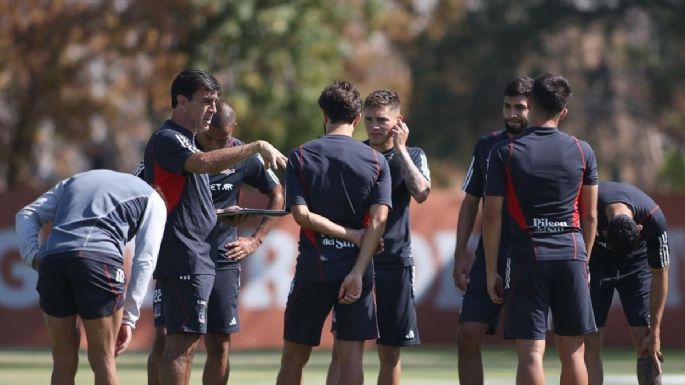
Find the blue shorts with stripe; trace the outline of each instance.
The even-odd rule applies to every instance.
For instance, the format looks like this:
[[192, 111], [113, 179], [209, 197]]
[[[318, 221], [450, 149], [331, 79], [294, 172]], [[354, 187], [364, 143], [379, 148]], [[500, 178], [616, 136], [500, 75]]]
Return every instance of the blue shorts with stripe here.
[[[496, 304], [492, 302], [487, 292], [487, 288], [485, 268], [485, 259], [480, 246], [476, 251], [476, 258], [470, 272], [468, 285], [463, 297], [459, 321], [462, 322], [474, 322], [488, 325], [487, 334], [494, 335], [496, 332], [502, 308], [502, 304]], [[510, 270], [506, 267], [504, 262], [498, 263], [498, 272], [504, 281]], [[500, 256], [500, 261], [511, 261], [508, 259]]]
[[362, 341], [372, 339], [377, 339], [378, 335], [376, 314], [373, 296], [373, 279], [371, 275], [363, 277], [362, 293], [358, 300], [350, 304], [341, 304], [338, 300], [338, 294], [342, 281], [326, 282], [300, 282], [293, 280], [285, 311], [284, 337], [286, 341], [312, 346], [319, 346], [324, 323], [329, 313], [333, 311], [336, 328], [336, 338], [345, 341]]
[[153, 299], [153, 314], [156, 327], [166, 327], [166, 335], [181, 333], [192, 333], [205, 334], [207, 330], [207, 311], [209, 298], [214, 282], [215, 275], [205, 274], [198, 275], [185, 275], [177, 277], [157, 278]]
[[207, 333], [232, 334], [240, 332], [240, 321], [238, 304], [238, 300], [240, 285], [240, 268], [227, 269], [217, 270], [215, 279], [209, 299]]
[[598, 327], [604, 327], [615, 292], [618, 292], [626, 319], [631, 327], [648, 326], [650, 315], [650, 301], [651, 271], [647, 261], [646, 255], [640, 256], [635, 256], [630, 259], [619, 259], [594, 252], [589, 264], [591, 281], [590, 290], [595, 319]]
[[375, 287], [379, 337], [377, 342], [382, 345], [389, 346], [407, 346], [420, 344], [420, 340], [416, 313], [414, 291], [414, 266], [408, 266], [391, 269], [375, 267]]
[[78, 314], [81, 319], [96, 319], [111, 315], [123, 307], [123, 294], [125, 290], [125, 278], [123, 266], [107, 263], [86, 258], [75, 258], [54, 259], [50, 258], [39, 265], [39, 276], [36, 288], [39, 294], [41, 309], [47, 314], [54, 317], [66, 317]]
[[554, 334], [562, 336], [580, 336], [597, 331], [593, 314], [587, 272], [587, 262], [580, 260], [564, 260], [560, 261], [538, 261], [512, 262], [512, 282], [505, 303], [505, 311], [504, 338], [545, 340], [548, 327], [548, 311], [552, 312]]

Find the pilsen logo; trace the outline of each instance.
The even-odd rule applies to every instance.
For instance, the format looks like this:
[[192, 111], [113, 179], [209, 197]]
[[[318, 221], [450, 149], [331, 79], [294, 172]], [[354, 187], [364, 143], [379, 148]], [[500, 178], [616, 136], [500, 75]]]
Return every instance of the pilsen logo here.
[[534, 231], [541, 232], [560, 232], [568, 229], [570, 227], [566, 221], [558, 221], [550, 220], [546, 218], [533, 218], [533, 223]]

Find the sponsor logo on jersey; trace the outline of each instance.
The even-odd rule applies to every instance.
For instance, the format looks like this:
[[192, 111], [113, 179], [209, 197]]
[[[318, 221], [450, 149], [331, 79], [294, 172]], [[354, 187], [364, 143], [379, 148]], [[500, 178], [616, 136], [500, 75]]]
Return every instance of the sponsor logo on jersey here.
[[561, 232], [566, 230], [571, 226], [565, 221], [559, 221], [551, 220], [547, 218], [533, 218], [533, 230], [537, 232], [541, 232], [554, 233]]
[[321, 237], [321, 241], [323, 246], [332, 246], [339, 250], [341, 249], [348, 248], [352, 248], [357, 246], [353, 243], [348, 241], [322, 235]]
[[229, 191], [233, 190], [233, 184], [227, 183], [218, 183], [214, 184], [210, 184], [210, 190], [213, 191]]
[[228, 175], [230, 175], [236, 173], [236, 170], [233, 168], [228, 169], [220, 172], [223, 174]]

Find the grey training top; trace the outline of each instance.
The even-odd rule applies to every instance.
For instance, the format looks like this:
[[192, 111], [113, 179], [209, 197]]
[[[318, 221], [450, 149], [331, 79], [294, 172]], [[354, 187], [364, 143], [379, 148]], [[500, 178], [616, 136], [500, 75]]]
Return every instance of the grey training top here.
[[[137, 234], [136, 249], [132, 264], [131, 277], [126, 296], [124, 321], [133, 327], [139, 315], [139, 309], [156, 262], [166, 219], [165, 204], [159, 195], [146, 183], [133, 175], [107, 170], [93, 170], [75, 175], [60, 182], [54, 187], [18, 212], [16, 216], [16, 232], [18, 236], [21, 256], [25, 263], [32, 266], [36, 257], [43, 261], [68, 251], [88, 251], [83, 256], [123, 265], [124, 245]], [[51, 222], [53, 226], [45, 243], [39, 247], [38, 237], [42, 226]]]

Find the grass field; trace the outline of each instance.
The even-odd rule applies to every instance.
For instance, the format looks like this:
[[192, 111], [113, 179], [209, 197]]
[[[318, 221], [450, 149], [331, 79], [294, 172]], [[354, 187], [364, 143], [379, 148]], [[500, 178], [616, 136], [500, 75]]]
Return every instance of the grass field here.
[[[408, 349], [403, 352], [403, 385], [429, 385], [457, 384], [456, 352], [454, 347], [421, 347]], [[47, 350], [4, 349], [0, 350], [0, 385], [25, 385], [49, 383], [51, 368], [51, 356]], [[251, 385], [274, 384], [279, 365], [280, 351], [236, 351], [231, 354], [231, 373], [229, 384], [240, 385]], [[484, 354], [486, 385], [513, 384], [516, 364], [514, 352], [511, 348], [485, 347]], [[635, 363], [632, 352], [628, 350], [608, 349], [604, 352], [605, 372], [605, 384], [637, 384], [634, 373]], [[143, 352], [127, 352], [117, 360], [121, 385], [144, 385], [146, 381], [146, 364], [147, 354]], [[685, 350], [666, 350], [664, 367], [665, 373], [664, 384], [685, 384]], [[316, 350], [305, 370], [304, 385], [324, 385], [330, 352], [326, 350]], [[546, 355], [545, 366], [548, 384], [558, 383], [559, 366], [555, 351], [549, 349]], [[365, 376], [367, 384], [375, 384], [378, 366], [374, 350], [368, 349], [365, 358]], [[81, 352], [80, 362], [76, 384], [93, 384], [93, 377], [89, 369], [85, 352]], [[191, 384], [200, 384], [204, 353], [198, 352], [194, 361]]]

